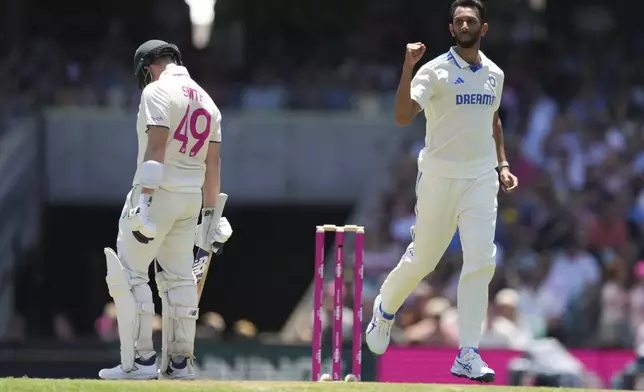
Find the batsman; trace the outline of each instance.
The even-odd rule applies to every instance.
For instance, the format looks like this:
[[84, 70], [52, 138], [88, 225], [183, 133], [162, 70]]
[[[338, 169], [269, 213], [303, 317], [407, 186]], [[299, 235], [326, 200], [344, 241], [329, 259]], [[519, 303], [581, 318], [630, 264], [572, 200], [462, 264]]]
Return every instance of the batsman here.
[[[120, 345], [121, 363], [115, 367], [101, 370], [98, 377], [111, 380], [182, 379], [194, 379], [193, 355], [196, 324], [199, 314], [197, 284], [192, 272], [194, 245], [213, 253], [218, 251], [232, 234], [232, 228], [225, 218], [213, 218], [220, 187], [221, 113], [211, 98], [190, 76], [182, 61], [180, 51], [176, 46], [160, 40], [151, 40], [142, 44], [134, 54], [134, 70], [142, 94], [137, 118], [138, 158], [132, 189], [127, 196], [119, 222], [116, 251], [105, 247], [107, 270], [106, 282], [116, 307]], [[162, 269], [156, 273], [156, 281], [162, 304], [163, 334], [163, 349], [157, 371], [157, 358], [152, 339], [152, 324], [155, 313], [148, 273], [149, 265], [155, 258]], [[199, 214], [202, 218], [198, 227]]]

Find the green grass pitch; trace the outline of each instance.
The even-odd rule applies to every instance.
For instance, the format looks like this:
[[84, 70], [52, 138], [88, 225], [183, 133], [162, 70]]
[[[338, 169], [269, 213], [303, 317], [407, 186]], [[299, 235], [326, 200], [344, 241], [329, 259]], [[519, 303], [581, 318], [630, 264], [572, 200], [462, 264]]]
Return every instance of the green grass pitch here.
[[207, 391], [212, 392], [318, 392], [326, 391], [335, 392], [365, 391], [374, 392], [588, 392], [592, 390], [562, 388], [504, 387], [492, 385], [477, 385], [471, 386], [453, 385], [419, 384], [352, 383], [336, 382], [321, 383], [303, 382], [224, 382], [200, 380], [195, 381], [122, 381], [78, 380], [61, 380], [18, 378], [0, 379], [0, 391], [23, 392], [157, 392]]

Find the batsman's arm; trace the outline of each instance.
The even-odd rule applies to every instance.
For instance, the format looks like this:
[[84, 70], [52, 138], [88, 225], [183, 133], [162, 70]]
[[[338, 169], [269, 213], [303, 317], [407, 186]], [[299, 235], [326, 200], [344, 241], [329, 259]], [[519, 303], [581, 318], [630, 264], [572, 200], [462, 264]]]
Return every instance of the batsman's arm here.
[[221, 143], [221, 115], [217, 113], [217, 118], [215, 122], [216, 128], [211, 137], [206, 158], [206, 170], [203, 188], [203, 204], [204, 208], [211, 208], [216, 206], [221, 187], [220, 183], [221, 163], [220, 151]]
[[141, 184], [143, 188], [142, 193], [150, 197], [154, 191], [160, 184], [163, 178], [165, 155], [165, 151], [169, 134], [169, 126], [170, 98], [166, 91], [162, 90], [158, 83], [154, 83], [147, 86], [142, 93], [141, 102], [141, 109], [145, 115], [147, 127], [147, 145], [141, 169]]

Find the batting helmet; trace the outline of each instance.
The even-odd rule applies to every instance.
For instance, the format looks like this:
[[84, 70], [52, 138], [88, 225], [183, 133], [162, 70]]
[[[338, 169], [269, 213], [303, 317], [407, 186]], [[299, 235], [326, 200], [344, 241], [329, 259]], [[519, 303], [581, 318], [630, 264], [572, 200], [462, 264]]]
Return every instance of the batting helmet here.
[[136, 51], [134, 57], [134, 73], [138, 80], [139, 87], [142, 89], [152, 81], [152, 76], [147, 67], [155, 61], [158, 58], [162, 56], [171, 56], [176, 64], [182, 65], [181, 53], [176, 45], [160, 40], [149, 40], [141, 45]]

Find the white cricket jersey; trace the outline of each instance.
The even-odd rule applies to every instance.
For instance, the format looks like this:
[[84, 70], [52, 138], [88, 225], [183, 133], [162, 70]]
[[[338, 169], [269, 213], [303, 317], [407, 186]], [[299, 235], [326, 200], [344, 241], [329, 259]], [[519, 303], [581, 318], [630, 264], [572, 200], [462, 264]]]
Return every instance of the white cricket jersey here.
[[167, 190], [185, 193], [200, 193], [204, 182], [206, 166], [205, 162], [210, 142], [221, 142], [221, 113], [211, 98], [190, 76], [186, 68], [170, 63], [157, 81], [151, 83], [143, 90], [137, 119], [138, 153], [137, 169], [133, 182], [134, 187], [139, 185], [139, 173], [147, 146], [147, 126], [162, 126], [170, 129], [165, 153], [164, 174], [160, 188]]
[[480, 51], [481, 64], [474, 66], [464, 61], [452, 47], [448, 52], [423, 65], [414, 77], [411, 84], [411, 98], [417, 102], [424, 111], [426, 119], [426, 131], [425, 146], [419, 156], [419, 170], [430, 175], [452, 178], [476, 178], [495, 168], [498, 164], [493, 136], [493, 117], [499, 107], [502, 95], [504, 76], [504, 72]]

